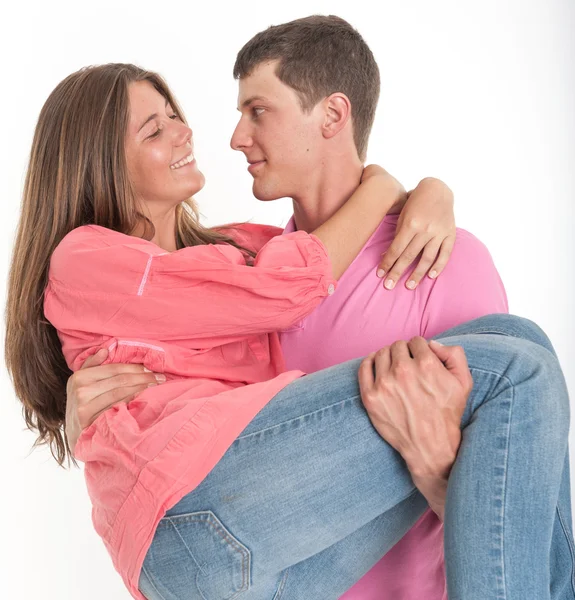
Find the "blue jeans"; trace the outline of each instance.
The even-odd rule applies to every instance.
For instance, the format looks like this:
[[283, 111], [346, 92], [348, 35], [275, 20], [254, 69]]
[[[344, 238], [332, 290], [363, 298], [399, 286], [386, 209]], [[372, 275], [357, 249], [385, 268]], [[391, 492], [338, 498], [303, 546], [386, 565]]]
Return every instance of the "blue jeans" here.
[[[140, 589], [148, 600], [335, 600], [364, 575], [417, 521], [428, 505], [413, 483], [403, 458], [374, 430], [361, 401], [357, 380], [358, 359], [301, 378], [285, 388], [258, 413], [202, 483], [167, 512], [158, 527], [140, 576]], [[462, 442], [449, 479], [444, 526], [446, 575], [450, 600], [571, 600], [575, 599], [573, 541], [568, 450], [570, 408], [565, 382], [552, 346], [543, 332], [533, 322], [508, 315], [488, 315], [437, 336], [445, 345], [462, 345], [475, 383], [462, 418]]]

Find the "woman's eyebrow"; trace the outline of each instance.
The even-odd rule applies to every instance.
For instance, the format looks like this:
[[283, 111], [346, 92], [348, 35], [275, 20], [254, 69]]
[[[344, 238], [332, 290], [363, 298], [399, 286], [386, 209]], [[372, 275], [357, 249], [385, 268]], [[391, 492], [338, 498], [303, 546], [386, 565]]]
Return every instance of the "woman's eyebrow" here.
[[[141, 126], [138, 130], [138, 132], [149, 122], [155, 118], [158, 117], [158, 113], [153, 113], [155, 114], [150, 115], [146, 120]], [[165, 104], [166, 108], [167, 107], [169, 103], [168, 99], [166, 99]]]

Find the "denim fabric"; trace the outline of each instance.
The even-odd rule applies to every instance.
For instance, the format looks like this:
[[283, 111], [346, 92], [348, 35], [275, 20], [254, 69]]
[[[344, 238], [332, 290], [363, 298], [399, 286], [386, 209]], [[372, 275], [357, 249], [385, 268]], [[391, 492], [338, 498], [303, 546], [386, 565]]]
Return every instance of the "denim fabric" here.
[[[334, 600], [361, 578], [416, 522], [428, 505], [414, 486], [402, 457], [376, 433], [361, 402], [357, 381], [358, 361], [351, 361], [297, 380], [274, 397], [255, 417], [201, 484], [167, 512], [156, 532], [141, 573], [140, 589], [148, 600], [305, 600]], [[574, 562], [568, 451], [570, 408], [565, 382], [552, 347], [544, 333], [530, 321], [508, 315], [489, 315], [450, 330], [436, 337], [447, 345], [462, 345], [475, 383], [462, 419], [462, 444], [450, 476], [445, 513], [445, 562], [449, 600], [574, 600]]]

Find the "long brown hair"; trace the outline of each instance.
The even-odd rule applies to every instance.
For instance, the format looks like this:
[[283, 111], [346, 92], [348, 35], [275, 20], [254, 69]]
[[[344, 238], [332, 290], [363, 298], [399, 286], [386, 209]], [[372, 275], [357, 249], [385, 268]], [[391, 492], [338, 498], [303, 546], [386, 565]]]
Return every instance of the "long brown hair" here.
[[[63, 238], [76, 227], [94, 223], [129, 235], [138, 224], [144, 224], [145, 239], [153, 239], [154, 226], [140, 211], [129, 180], [125, 154], [125, 137], [129, 116], [129, 83], [147, 80], [164, 96], [181, 119], [185, 122], [183, 113], [166, 83], [159, 75], [130, 64], [108, 64], [84, 68], [66, 77], [52, 92], [42, 108], [35, 131], [24, 188], [20, 216], [9, 276], [6, 313], [5, 359], [17, 395], [23, 405], [23, 415], [28, 429], [39, 432], [34, 446], [47, 444], [60, 467], [67, 457], [74, 462], [64, 431], [67, 380], [72, 373], [65, 362], [56, 330], [44, 317], [43, 302], [51, 254]], [[251, 252], [220, 231], [201, 227], [195, 202], [190, 198], [176, 207], [176, 239], [178, 248], [203, 244], [228, 243], [253, 256]]]

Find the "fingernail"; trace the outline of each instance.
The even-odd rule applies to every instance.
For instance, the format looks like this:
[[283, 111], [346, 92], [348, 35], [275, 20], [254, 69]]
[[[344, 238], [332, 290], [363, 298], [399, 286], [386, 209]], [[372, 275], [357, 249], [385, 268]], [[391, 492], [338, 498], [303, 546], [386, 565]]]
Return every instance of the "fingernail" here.
[[416, 286], [416, 284], [414, 280], [410, 280], [406, 285], [408, 286], [406, 287], [413, 290]]
[[147, 372], [152, 372], [152, 371], [148, 369], [145, 367], [144, 366], [144, 371]]
[[100, 356], [106, 353], [107, 349], [105, 348], [100, 348], [102, 349], [98, 350], [97, 354]]
[[162, 374], [156, 374], [155, 377], [158, 382], [165, 382], [166, 380], [166, 376]]
[[431, 340], [430, 343], [440, 346], [443, 346], [443, 344], [436, 340]]
[[429, 277], [433, 279], [437, 276], [437, 272], [436, 270], [433, 270], [429, 273]]
[[393, 289], [393, 288], [395, 284], [393, 280], [392, 279], [388, 279], [384, 284], [386, 288], [390, 290]]
[[384, 270], [380, 268], [380, 269], [377, 270], [377, 277], [382, 278], [385, 274], [385, 270]]
[[148, 383], [148, 388], [151, 387], [157, 386], [159, 384], [155, 383], [150, 383], [149, 385]]

